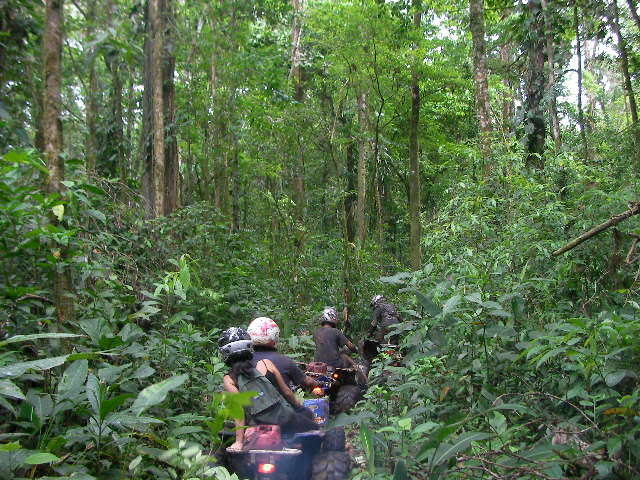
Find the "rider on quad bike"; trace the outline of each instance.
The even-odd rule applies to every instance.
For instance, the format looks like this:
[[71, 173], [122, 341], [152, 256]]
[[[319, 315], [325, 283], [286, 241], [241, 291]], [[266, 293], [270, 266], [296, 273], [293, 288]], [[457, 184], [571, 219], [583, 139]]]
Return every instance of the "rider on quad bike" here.
[[387, 344], [398, 345], [400, 337], [396, 334], [388, 337], [391, 327], [402, 322], [401, 318], [394, 305], [387, 300], [383, 295], [377, 294], [371, 299], [371, 306], [373, 310], [372, 315], [372, 321], [367, 333], [367, 337], [381, 344]]
[[350, 457], [345, 451], [345, 437], [343, 428], [337, 428], [327, 431], [318, 430], [314, 422], [298, 412], [301, 406], [295, 396], [286, 385], [281, 374], [273, 363], [267, 359], [260, 360], [254, 368], [251, 362], [253, 354], [251, 338], [245, 330], [238, 328], [230, 328], [223, 333], [219, 340], [220, 354], [230, 370], [224, 378], [225, 390], [234, 393], [248, 391], [258, 392], [250, 406], [245, 409], [247, 424], [255, 426], [244, 429], [244, 421], [236, 420], [235, 441], [226, 451], [228, 455], [224, 461], [239, 477], [254, 480], [345, 480], [348, 474], [350, 465]]
[[[250, 425], [266, 424], [271, 425], [279, 425], [283, 432], [301, 432], [316, 429], [315, 422], [300, 412], [304, 411], [304, 407], [286, 384], [280, 372], [272, 361], [267, 359], [261, 360], [254, 367], [252, 363], [253, 351], [251, 338], [245, 329], [233, 327], [224, 331], [219, 340], [219, 346], [222, 359], [231, 370], [223, 377], [224, 388], [228, 392], [234, 393], [257, 390], [258, 394], [253, 400], [252, 404], [245, 409], [246, 423]], [[243, 449], [245, 421], [236, 419], [236, 440], [229, 450], [239, 450]]]
[[367, 383], [366, 374], [363, 368], [354, 361], [349, 355], [341, 353], [340, 349], [345, 346], [354, 353], [357, 349], [354, 344], [346, 338], [342, 332], [336, 328], [338, 321], [338, 315], [334, 307], [326, 307], [320, 317], [320, 327], [315, 330], [314, 337], [316, 350], [313, 364], [309, 364], [308, 368], [312, 368], [320, 381], [325, 378], [325, 392], [330, 398], [330, 408], [333, 414], [349, 411], [361, 397]]
[[356, 368], [355, 363], [351, 357], [340, 352], [341, 348], [345, 346], [351, 351], [355, 353], [357, 349], [353, 343], [348, 340], [342, 332], [337, 328], [338, 316], [336, 309], [333, 307], [328, 307], [323, 310], [319, 320], [320, 325], [313, 334], [316, 349], [314, 359], [315, 362], [322, 362], [334, 368]]
[[367, 368], [370, 368], [371, 363], [380, 350], [386, 348], [395, 351], [399, 343], [399, 334], [390, 335], [391, 327], [403, 322], [394, 305], [387, 300], [383, 295], [377, 294], [371, 299], [372, 315], [372, 320], [366, 336], [366, 340], [362, 343], [362, 355], [367, 364]]
[[295, 361], [277, 351], [277, 345], [279, 341], [280, 330], [275, 321], [267, 317], [257, 317], [249, 325], [247, 329], [252, 341], [254, 352], [252, 361], [254, 366], [261, 360], [267, 359], [274, 363], [284, 379], [287, 385], [306, 390], [310, 390], [319, 384], [314, 379], [304, 374]]

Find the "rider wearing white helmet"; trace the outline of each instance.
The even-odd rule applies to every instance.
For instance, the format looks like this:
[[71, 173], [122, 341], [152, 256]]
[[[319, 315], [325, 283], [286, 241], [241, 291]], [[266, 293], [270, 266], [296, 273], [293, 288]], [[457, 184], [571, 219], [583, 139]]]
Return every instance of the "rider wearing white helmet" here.
[[247, 329], [252, 341], [254, 352], [253, 361], [255, 365], [259, 361], [265, 359], [269, 360], [274, 363], [282, 375], [287, 385], [292, 385], [296, 387], [312, 388], [318, 384], [314, 379], [304, 374], [304, 373], [291, 358], [277, 352], [277, 345], [279, 341], [279, 328], [275, 321], [268, 317], [257, 317], [249, 325]]

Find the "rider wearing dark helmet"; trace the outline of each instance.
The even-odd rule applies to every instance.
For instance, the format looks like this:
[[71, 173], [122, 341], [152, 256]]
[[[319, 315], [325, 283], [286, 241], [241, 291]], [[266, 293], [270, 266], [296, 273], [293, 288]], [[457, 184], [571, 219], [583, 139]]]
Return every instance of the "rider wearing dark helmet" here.
[[[299, 412], [303, 407], [300, 402], [286, 384], [280, 372], [270, 360], [266, 359], [259, 361], [254, 368], [252, 363], [253, 351], [251, 338], [245, 329], [233, 327], [224, 331], [219, 340], [219, 349], [223, 360], [231, 370], [225, 375], [223, 380], [225, 391], [233, 393], [252, 391], [257, 391], [258, 395], [254, 397], [251, 405], [245, 409], [246, 423], [250, 425], [261, 424], [279, 424], [284, 434], [316, 429], [316, 423]], [[236, 420], [236, 440], [230, 450], [242, 450], [245, 420]]]
[[348, 368], [354, 366], [354, 362], [348, 355], [340, 353], [340, 349], [345, 346], [353, 352], [357, 351], [356, 347], [345, 336], [337, 327], [338, 319], [337, 311], [332, 307], [326, 307], [319, 318], [320, 327], [317, 328], [313, 336], [316, 348], [314, 360], [317, 362], [323, 362], [337, 368]]
[[367, 333], [368, 337], [380, 344], [384, 344], [389, 343], [394, 345], [398, 345], [399, 339], [397, 334], [389, 337], [390, 327], [402, 321], [394, 305], [387, 300], [383, 295], [377, 294], [371, 299], [371, 307], [373, 308], [371, 324]]

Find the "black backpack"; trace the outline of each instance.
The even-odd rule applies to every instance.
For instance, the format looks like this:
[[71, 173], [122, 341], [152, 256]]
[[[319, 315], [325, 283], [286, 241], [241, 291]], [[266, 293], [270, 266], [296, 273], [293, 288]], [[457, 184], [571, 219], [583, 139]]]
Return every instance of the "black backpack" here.
[[249, 417], [248, 423], [271, 425], [284, 425], [290, 422], [295, 414], [293, 408], [272, 383], [263, 375], [258, 370], [254, 368], [251, 377], [242, 374], [238, 376], [237, 385], [240, 392], [254, 391], [258, 393], [253, 399], [251, 406], [247, 407], [246, 411]]

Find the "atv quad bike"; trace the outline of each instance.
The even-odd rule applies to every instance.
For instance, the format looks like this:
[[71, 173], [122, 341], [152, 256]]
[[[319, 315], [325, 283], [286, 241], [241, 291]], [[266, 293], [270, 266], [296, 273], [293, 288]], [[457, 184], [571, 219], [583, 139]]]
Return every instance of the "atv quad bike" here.
[[317, 430], [295, 434], [289, 437], [280, 437], [278, 427], [271, 425], [261, 425], [254, 428], [252, 443], [253, 445], [242, 451], [227, 451], [227, 467], [241, 478], [253, 480], [342, 480], [346, 479], [350, 469], [350, 457], [345, 451], [345, 436], [342, 428], [327, 431]]
[[349, 411], [358, 402], [366, 388], [367, 382], [366, 375], [366, 371], [363, 366], [359, 365], [355, 368], [334, 368], [322, 362], [313, 362], [305, 366], [305, 373], [315, 379], [321, 386], [321, 390], [314, 389], [314, 393], [318, 395], [328, 395], [330, 402], [330, 408], [332, 413], [337, 414]]
[[402, 366], [402, 359], [403, 355], [400, 351], [398, 346], [394, 344], [382, 344], [374, 340], [367, 339], [362, 342], [360, 347], [360, 351], [366, 367], [367, 372], [371, 369], [371, 365], [375, 357], [380, 354], [386, 354], [391, 360], [391, 366]]

